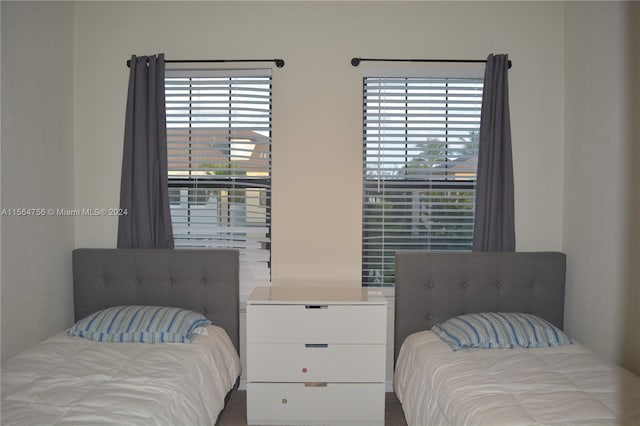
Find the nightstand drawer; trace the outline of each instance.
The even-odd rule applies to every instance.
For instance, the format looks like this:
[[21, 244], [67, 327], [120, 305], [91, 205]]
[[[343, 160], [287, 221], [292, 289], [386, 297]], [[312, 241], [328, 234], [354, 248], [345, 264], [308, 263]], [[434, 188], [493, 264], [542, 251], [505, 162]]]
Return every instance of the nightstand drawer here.
[[324, 305], [320, 304], [298, 305], [265, 305], [253, 304], [247, 306], [247, 343], [345, 343], [386, 344], [386, 305]]
[[311, 425], [315, 424], [330, 425], [384, 425], [384, 410], [385, 404], [384, 383], [367, 384], [325, 383], [311, 383], [307, 384], [297, 383], [255, 383], [249, 382], [247, 386], [247, 418], [249, 424], [274, 425]]
[[299, 382], [316, 381], [339, 382], [385, 382], [386, 346], [382, 344], [368, 345], [325, 344], [316, 342], [306, 344], [248, 344], [247, 357], [247, 380], [254, 382]]

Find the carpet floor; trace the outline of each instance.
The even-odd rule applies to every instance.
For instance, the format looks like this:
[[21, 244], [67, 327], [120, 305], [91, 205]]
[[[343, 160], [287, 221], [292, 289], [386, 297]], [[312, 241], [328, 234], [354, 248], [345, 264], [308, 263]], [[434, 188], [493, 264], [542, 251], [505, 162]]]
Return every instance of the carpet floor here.
[[[247, 426], [246, 413], [246, 391], [242, 390], [233, 390], [230, 396], [226, 406], [221, 415], [218, 421], [218, 426]], [[385, 396], [385, 426], [407, 426], [400, 403], [393, 392], [387, 392]]]

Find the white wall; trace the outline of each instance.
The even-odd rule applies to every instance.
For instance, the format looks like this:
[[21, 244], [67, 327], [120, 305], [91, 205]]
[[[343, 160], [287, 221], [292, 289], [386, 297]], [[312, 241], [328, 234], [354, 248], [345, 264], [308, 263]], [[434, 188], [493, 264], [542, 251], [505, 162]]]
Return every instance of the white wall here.
[[631, 145], [630, 154], [626, 163], [630, 182], [635, 182], [630, 192], [632, 200], [629, 215], [629, 232], [627, 236], [627, 270], [625, 295], [624, 319], [625, 329], [623, 341], [621, 342], [622, 364], [640, 375], [640, 310], [637, 305], [640, 300], [640, 183], [640, 166], [640, 120], [636, 119], [640, 116], [640, 60], [640, 2], [634, 2], [629, 8], [627, 31], [629, 43], [627, 49], [632, 61], [630, 72], [631, 80], [629, 105], [631, 130]]
[[[625, 262], [619, 259], [625, 238], [621, 228], [602, 219], [629, 220], [621, 189], [627, 173], [624, 120], [612, 113], [624, 111], [621, 100], [605, 98], [594, 106], [588, 102], [592, 86], [606, 95], [610, 84], [599, 78], [604, 61], [610, 62], [615, 76], [624, 76], [622, 5], [534, 2], [153, 2], [140, 2], [2, 3], [2, 206], [20, 207], [37, 199], [59, 207], [92, 208], [116, 206], [118, 202], [128, 56], [164, 52], [169, 59], [202, 58], [284, 58], [287, 66], [274, 70], [273, 163], [273, 278], [275, 283], [332, 283], [360, 285], [361, 176], [361, 78], [367, 67], [353, 68], [348, 61], [354, 56], [369, 57], [483, 58], [489, 53], [509, 53], [514, 65], [509, 74], [515, 178], [517, 249], [522, 250], [566, 250], [569, 255], [567, 327], [606, 357], [613, 358], [620, 338], [611, 333], [620, 320], [612, 311], [620, 307], [622, 288], [601, 290], [602, 281], [625, 281]], [[70, 247], [115, 247], [117, 217], [18, 221], [2, 218], [2, 327], [3, 357], [63, 326], [71, 318]], [[29, 64], [37, 62], [36, 57], [54, 65], [44, 79]], [[451, 65], [424, 65], [427, 72], [439, 75]], [[600, 303], [601, 316], [592, 319], [588, 306]], [[593, 175], [590, 167], [606, 165], [607, 175]], [[611, 90], [624, 98], [624, 83], [615, 83]], [[587, 183], [593, 185], [603, 197], [593, 197]], [[6, 95], [5, 81], [10, 81], [14, 91]], [[604, 56], [593, 63], [593, 51]], [[15, 125], [4, 126], [10, 114]], [[612, 145], [603, 149], [602, 137]]]
[[[332, 283], [360, 285], [361, 174], [361, 78], [366, 67], [352, 68], [350, 57], [416, 57], [483, 58], [489, 53], [509, 53], [515, 67], [510, 71], [516, 193], [518, 249], [560, 249], [562, 245], [563, 153], [563, 9], [561, 4], [517, 2], [370, 2], [89, 2], [10, 5], [2, 10], [16, 10], [1, 30], [16, 32], [6, 52], [25, 62], [45, 53], [59, 67], [51, 77], [57, 84], [32, 85], [18, 61], [3, 61], [3, 80], [7, 69], [29, 95], [24, 100], [38, 105], [33, 111], [43, 111], [43, 122], [26, 122], [32, 113], [22, 115], [17, 127], [30, 129], [22, 136], [37, 149], [46, 147], [48, 171], [40, 163], [21, 185], [8, 189], [16, 198], [41, 185], [44, 200], [61, 207], [92, 208], [117, 206], [118, 200], [125, 100], [128, 71], [123, 62], [132, 54], [165, 52], [168, 58], [285, 58], [286, 67], [274, 70], [273, 189], [273, 278], [275, 283]], [[15, 292], [3, 314], [3, 329], [10, 329], [24, 319], [34, 331], [20, 343], [3, 338], [11, 353], [70, 321], [70, 288], [62, 292], [63, 270], [68, 279], [69, 235], [74, 234], [74, 247], [115, 247], [117, 219], [112, 216], [28, 222], [36, 225], [2, 234], [3, 248], [12, 247], [12, 255], [3, 254], [3, 263], [19, 262], [2, 276], [13, 282], [3, 285], [3, 293]], [[3, 154], [3, 190], [8, 175], [17, 174], [28, 145], [11, 144], [16, 153]], [[38, 301], [60, 300], [45, 311], [56, 321], [34, 320], [24, 309], [25, 301], [33, 299], [39, 311]], [[36, 276], [56, 274], [55, 285], [43, 292], [40, 278], [17, 284], [31, 255]], [[67, 138], [70, 103], [68, 96], [73, 93], [73, 138]], [[51, 101], [59, 96], [63, 101], [52, 110], [62, 118], [50, 114]], [[435, 75], [442, 74], [442, 66], [432, 65], [424, 68]], [[3, 192], [3, 206], [23, 201], [10, 201]], [[8, 156], [16, 170], [5, 170]], [[43, 226], [37, 237], [28, 235]], [[73, 222], [75, 234], [66, 228]]]
[[[113, 207], [118, 203], [124, 111], [128, 71], [124, 64], [131, 54], [165, 53], [168, 59], [221, 58], [284, 58], [286, 67], [273, 70], [273, 170], [272, 275], [274, 284], [361, 285], [361, 193], [362, 129], [361, 102], [363, 73], [381, 65], [369, 64], [354, 68], [350, 63], [351, 57], [430, 58], [484, 58], [490, 53], [508, 53], [514, 64], [510, 74], [510, 85], [516, 196], [517, 247], [521, 250], [560, 250], [562, 245], [563, 149], [563, 9], [562, 4], [517, 2], [192, 2], [81, 2], [76, 4], [76, 45], [74, 138], [75, 142], [76, 208]], [[76, 247], [116, 246], [117, 218], [78, 218], [76, 230]], [[438, 76], [451, 72], [482, 74], [482, 65], [452, 65], [422, 65], [424, 72]], [[408, 65], [401, 65], [395, 69], [402, 73]]]
[[[2, 2], [2, 7], [2, 122], [1, 209], [56, 208], [73, 208], [73, 146], [72, 131], [73, 111], [72, 104], [73, 82], [73, 5], [61, 2]], [[74, 225], [71, 219], [49, 215], [44, 217], [2, 216], [1, 324], [2, 330], [2, 361], [20, 350], [68, 326], [73, 316], [71, 288], [71, 264], [70, 255], [74, 240]]]
[[[273, 279], [275, 283], [337, 282], [342, 285], [360, 285], [361, 227], [361, 81], [363, 69], [350, 66], [351, 57], [411, 57], [484, 58], [489, 53], [509, 53], [515, 65], [510, 73], [515, 166], [518, 249], [561, 249], [562, 224], [563, 114], [563, 5], [548, 3], [418, 2], [177, 2], [138, 3], [84, 2], [76, 4], [75, 141], [76, 206], [81, 207], [110, 207], [118, 203], [119, 181], [127, 72], [124, 62], [132, 54], [165, 53], [168, 59], [203, 58], [284, 58], [286, 67], [274, 70], [273, 109]], [[117, 218], [81, 218], [76, 229], [76, 246], [115, 246]], [[436, 74], [443, 72], [436, 66], [424, 66]]]
[[[637, 163], [633, 163], [634, 143], [636, 159], [638, 138], [637, 71], [632, 73], [632, 65], [638, 56], [638, 33], [632, 38], [632, 30], [640, 25], [637, 4], [633, 16], [630, 3], [610, 2], [569, 2], [566, 7], [565, 131], [566, 137], [564, 173], [565, 183], [564, 249], [568, 256], [566, 324], [569, 333], [610, 361], [622, 363], [638, 371], [640, 324], [638, 320], [638, 298], [640, 250], [637, 244], [638, 230], [637, 190], [638, 186]], [[630, 340], [635, 349], [624, 348]]]

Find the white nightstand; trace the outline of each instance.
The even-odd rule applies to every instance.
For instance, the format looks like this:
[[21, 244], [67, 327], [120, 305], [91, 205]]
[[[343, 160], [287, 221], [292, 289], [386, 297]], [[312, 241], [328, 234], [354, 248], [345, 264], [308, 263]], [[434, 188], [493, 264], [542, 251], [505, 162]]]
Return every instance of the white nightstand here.
[[247, 417], [249, 425], [310, 425], [314, 424], [357, 425], [384, 425], [387, 313], [386, 301], [381, 292], [358, 288], [273, 287], [262, 287], [254, 290], [247, 303]]

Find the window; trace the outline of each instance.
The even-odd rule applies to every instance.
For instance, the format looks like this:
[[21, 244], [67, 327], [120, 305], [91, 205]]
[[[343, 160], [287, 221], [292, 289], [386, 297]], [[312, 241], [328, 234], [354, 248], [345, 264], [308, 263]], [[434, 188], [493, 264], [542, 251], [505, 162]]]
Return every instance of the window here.
[[240, 250], [241, 270], [241, 295], [248, 295], [253, 287], [268, 284], [270, 279], [271, 147], [271, 70], [166, 70], [165, 82], [168, 148], [169, 192], [175, 247], [232, 248]]
[[472, 245], [479, 127], [483, 84], [482, 79], [430, 78], [379, 78], [365, 77], [363, 87], [363, 222], [362, 281], [364, 286], [393, 286], [395, 281], [394, 270], [395, 252], [399, 250], [432, 250], [437, 251], [470, 250]]

